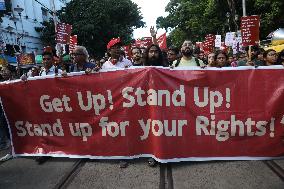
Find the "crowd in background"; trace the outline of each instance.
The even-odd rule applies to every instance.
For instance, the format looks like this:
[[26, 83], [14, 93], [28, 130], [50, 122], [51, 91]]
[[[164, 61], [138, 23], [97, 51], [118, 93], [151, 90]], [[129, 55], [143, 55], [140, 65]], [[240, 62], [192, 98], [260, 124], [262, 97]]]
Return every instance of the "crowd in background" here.
[[111, 40], [108, 45], [107, 50], [104, 57], [96, 58], [89, 57], [88, 51], [82, 46], [77, 46], [74, 51], [70, 55], [70, 59], [64, 62], [62, 58], [55, 57], [55, 53], [51, 52], [43, 52], [43, 63], [41, 67], [37, 66], [33, 66], [28, 70], [23, 69], [7, 65], [0, 67], [0, 79], [3, 81], [20, 78], [24, 74], [28, 77], [41, 76], [55, 74], [64, 74], [72, 72], [83, 71], [91, 72], [94, 70], [116, 68], [126, 68], [132, 66], [159, 66], [175, 68], [176, 67], [196, 66], [207, 67], [220, 67], [257, 66], [284, 65], [284, 49], [279, 54], [274, 50], [270, 49], [266, 51], [263, 49], [256, 46], [246, 47], [244, 51], [241, 51], [234, 55], [225, 51], [219, 50], [206, 54], [198, 48], [195, 48], [193, 44], [190, 40], [185, 40], [181, 47], [182, 48], [171, 47], [162, 51], [157, 44], [153, 44], [146, 48], [132, 47], [129, 58], [125, 53], [122, 47], [122, 43], [119, 38]]

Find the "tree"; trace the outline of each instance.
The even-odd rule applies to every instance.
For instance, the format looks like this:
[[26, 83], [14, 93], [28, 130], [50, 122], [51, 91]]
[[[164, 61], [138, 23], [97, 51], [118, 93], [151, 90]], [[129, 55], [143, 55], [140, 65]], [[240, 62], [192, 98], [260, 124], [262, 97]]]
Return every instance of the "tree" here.
[[[112, 38], [120, 37], [125, 44], [130, 43], [132, 39], [132, 33], [134, 28], [143, 27], [145, 23], [142, 20], [140, 9], [137, 5], [130, 0], [122, 0], [118, 1], [114, 0], [78, 0], [69, 2], [66, 7], [59, 11], [58, 15], [61, 22], [67, 23], [73, 26], [72, 33], [78, 36], [78, 44], [86, 46], [90, 54], [98, 56], [103, 56], [106, 50], [106, 46], [109, 40]], [[55, 42], [54, 43], [55, 36], [53, 19], [48, 22], [43, 23], [44, 27], [35, 29], [41, 33], [41, 38], [44, 44], [54, 46]]]
[[265, 39], [268, 34], [277, 29], [284, 26], [284, 8], [283, 10], [284, 5], [284, 1], [282, 0], [276, 0], [272, 1], [264, 0], [254, 0], [253, 8], [252, 9], [248, 9], [248, 15], [254, 15], [252, 14], [260, 15], [260, 35], [261, 39]]
[[[206, 34], [211, 33], [222, 33], [223, 28], [219, 26], [226, 22], [225, 14], [222, 15], [222, 12], [226, 12], [228, 9], [227, 2], [224, 0], [225, 4], [218, 4], [213, 0], [171, 0], [167, 6], [166, 10], [170, 14], [166, 17], [159, 17], [157, 20], [157, 27], [166, 28], [172, 28], [174, 32], [171, 32], [170, 37], [173, 41], [172, 43], [176, 45], [181, 44], [185, 38], [190, 39], [194, 41], [198, 41], [203, 40]], [[218, 9], [223, 11], [217, 11]]]
[[[240, 25], [240, 21], [235, 19], [235, 15], [242, 15], [242, 0], [171, 0], [165, 10], [170, 14], [166, 17], [160, 17], [156, 20], [158, 28], [163, 28], [167, 29], [172, 28], [173, 30], [170, 35], [169, 38], [176, 41], [172, 41], [173, 44], [181, 44], [184, 39], [187, 38], [197, 42], [204, 39], [205, 35], [210, 33], [215, 34], [222, 34], [229, 31], [229, 27], [232, 31], [236, 31], [238, 26]], [[284, 9], [283, 11], [284, 4], [283, 0], [276, 0], [272, 1], [264, 0], [252, 0], [250, 1], [246, 1], [247, 15], [260, 15], [261, 20], [260, 31], [260, 36], [262, 40], [271, 32], [284, 25]], [[230, 13], [229, 23], [227, 22], [226, 13]]]
[[[140, 9], [137, 5], [130, 0], [102, 0], [78, 0], [69, 2], [66, 7], [59, 11], [59, 18], [62, 22], [67, 23], [72, 25], [73, 27], [72, 33], [78, 35], [78, 44], [86, 46], [90, 54], [94, 54], [97, 56], [102, 56], [106, 50], [106, 46], [109, 40], [112, 38], [120, 37], [125, 44], [131, 42], [133, 29], [136, 28], [143, 27], [145, 23], [142, 20]], [[46, 31], [52, 32], [52, 21], [46, 27]], [[42, 33], [44, 37], [52, 36], [53, 39], [49, 39], [54, 41], [53, 35], [50, 35]], [[44, 41], [48, 41], [46, 39], [42, 38]]]

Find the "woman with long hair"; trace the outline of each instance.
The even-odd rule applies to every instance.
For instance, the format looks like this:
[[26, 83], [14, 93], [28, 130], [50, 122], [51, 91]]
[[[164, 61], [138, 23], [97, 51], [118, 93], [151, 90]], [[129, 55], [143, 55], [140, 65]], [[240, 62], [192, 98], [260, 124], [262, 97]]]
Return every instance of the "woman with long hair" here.
[[271, 49], [268, 50], [263, 53], [263, 55], [264, 61], [266, 66], [275, 65], [277, 65], [277, 54], [275, 50]]
[[215, 60], [215, 66], [213, 67], [221, 67], [219, 68], [224, 67], [230, 66], [228, 64], [228, 56], [226, 52], [219, 50], [215, 53], [214, 62]]

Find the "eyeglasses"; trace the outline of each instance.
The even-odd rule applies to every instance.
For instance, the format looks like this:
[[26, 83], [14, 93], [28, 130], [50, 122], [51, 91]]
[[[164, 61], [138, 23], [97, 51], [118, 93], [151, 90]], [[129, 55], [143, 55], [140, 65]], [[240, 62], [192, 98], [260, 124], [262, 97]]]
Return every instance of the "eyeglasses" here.
[[270, 56], [277, 56], [277, 54], [276, 53], [273, 53], [269, 54], [266, 55]]

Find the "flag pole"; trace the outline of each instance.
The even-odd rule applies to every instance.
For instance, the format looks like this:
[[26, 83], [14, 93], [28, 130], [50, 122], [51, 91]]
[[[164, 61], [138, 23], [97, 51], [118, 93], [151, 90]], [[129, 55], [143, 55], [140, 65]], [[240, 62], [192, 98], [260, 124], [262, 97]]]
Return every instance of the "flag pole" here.
[[246, 16], [246, 1], [244, 0], [242, 0], [242, 6], [243, 12], [243, 16]]

